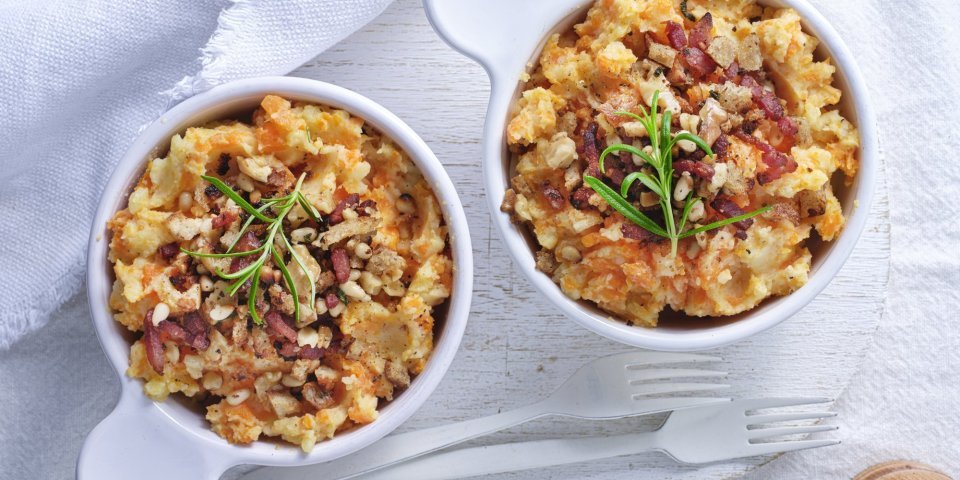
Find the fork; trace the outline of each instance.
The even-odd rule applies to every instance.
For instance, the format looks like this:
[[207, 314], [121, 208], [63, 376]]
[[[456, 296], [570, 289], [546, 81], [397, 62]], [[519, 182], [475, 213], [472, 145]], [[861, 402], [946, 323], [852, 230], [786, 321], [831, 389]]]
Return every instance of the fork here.
[[244, 480], [312, 480], [320, 473], [325, 478], [349, 478], [393, 465], [397, 463], [538, 418], [551, 415], [588, 419], [616, 419], [721, 403], [729, 403], [729, 398], [679, 397], [658, 397], [690, 392], [703, 392], [726, 388], [727, 385], [708, 383], [649, 383], [657, 380], [724, 377], [727, 373], [702, 369], [662, 368], [666, 364], [718, 362], [721, 358], [692, 354], [645, 352], [630, 352], [600, 358], [583, 366], [547, 398], [518, 409], [467, 421], [388, 437], [358, 452], [323, 465], [277, 469], [262, 468], [246, 475]]
[[658, 450], [666, 453], [680, 463], [699, 464], [821, 447], [839, 444], [838, 440], [788, 440], [781, 437], [837, 430], [833, 425], [769, 426], [774, 423], [822, 419], [837, 415], [831, 412], [799, 412], [748, 415], [753, 410], [826, 403], [832, 400], [811, 398], [740, 400], [718, 405], [700, 407], [673, 412], [659, 429], [652, 432], [604, 437], [531, 441], [470, 448], [438, 453], [358, 477], [363, 480], [380, 480], [404, 478], [416, 478], [420, 480], [444, 480], [569, 464]]

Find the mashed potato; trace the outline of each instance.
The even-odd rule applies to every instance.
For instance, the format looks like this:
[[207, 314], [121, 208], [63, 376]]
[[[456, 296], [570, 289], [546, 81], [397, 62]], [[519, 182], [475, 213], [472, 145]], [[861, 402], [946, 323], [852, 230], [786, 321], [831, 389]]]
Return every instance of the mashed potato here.
[[[249, 124], [232, 120], [189, 129], [172, 138], [167, 156], [152, 159], [123, 209], [111, 221], [110, 257], [116, 278], [110, 304], [117, 321], [140, 336], [131, 346], [129, 376], [144, 380], [144, 393], [159, 402], [176, 393], [195, 398], [206, 407], [211, 429], [231, 443], [246, 444], [265, 436], [279, 437], [308, 451], [317, 443], [351, 427], [375, 421], [380, 402], [393, 399], [424, 367], [432, 351], [435, 316], [450, 294], [452, 266], [447, 244], [448, 234], [436, 197], [416, 167], [396, 145], [345, 111], [266, 96]], [[223, 258], [201, 257], [183, 252], [223, 253], [236, 242], [235, 252], [250, 251], [266, 238], [266, 225], [258, 220], [240, 235], [249, 214], [200, 175], [217, 177], [254, 207], [289, 194], [302, 177], [301, 193], [320, 215], [315, 221], [300, 204], [288, 212], [281, 225], [292, 246], [274, 247], [284, 261], [297, 292], [296, 299], [272, 257], [261, 268], [253, 304], [262, 322], [255, 322], [247, 302], [253, 291], [251, 279], [232, 296], [225, 275], [243, 268], [248, 257]], [[293, 260], [294, 251], [303, 262], [302, 268]], [[267, 215], [278, 215], [276, 207], [266, 209]], [[317, 294], [311, 298], [311, 281]]]
[[[791, 9], [762, 8], [751, 1], [689, 0], [687, 17], [675, 0], [599, 0], [590, 8], [585, 19], [569, 31], [550, 36], [536, 66], [524, 84], [507, 129], [507, 141], [516, 163], [516, 174], [502, 204], [516, 222], [530, 228], [541, 246], [537, 266], [551, 277], [570, 298], [588, 301], [631, 324], [654, 327], [665, 308], [695, 316], [727, 316], [750, 310], [768, 297], [787, 295], [806, 283], [812, 262], [807, 242], [814, 233], [827, 242], [837, 238], [845, 221], [831, 184], [836, 174], [851, 182], [858, 171], [858, 130], [836, 110], [842, 92], [833, 86], [834, 65], [813, 55], [819, 42], [802, 30], [800, 16]], [[677, 178], [677, 183], [688, 182], [703, 208], [691, 214], [689, 229], [766, 206], [773, 208], [750, 222], [743, 222], [681, 240], [677, 257], [671, 255], [669, 242], [639, 230], [582, 182], [585, 175], [598, 176], [597, 153], [614, 144], [627, 144], [642, 149], [651, 145], [641, 124], [614, 112], [648, 110], [654, 92], [659, 92], [658, 108], [673, 111], [672, 133], [687, 130], [700, 135], [718, 154], [713, 158], [693, 149], [675, 150], [675, 164], [683, 159], [704, 173]], [[608, 156], [602, 179], [617, 191], [625, 175], [650, 168], [637, 155]], [[636, 185], [627, 198], [638, 208], [656, 216], [657, 205], [650, 191]]]

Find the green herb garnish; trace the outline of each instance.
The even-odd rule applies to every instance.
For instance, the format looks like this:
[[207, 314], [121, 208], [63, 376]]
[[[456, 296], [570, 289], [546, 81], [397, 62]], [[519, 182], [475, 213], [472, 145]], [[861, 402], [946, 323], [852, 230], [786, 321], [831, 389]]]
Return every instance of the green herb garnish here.
[[[263, 321], [257, 312], [255, 307], [259, 286], [261, 270], [267, 261], [271, 259], [280, 271], [287, 287], [294, 299], [295, 320], [300, 321], [300, 302], [296, 286], [283, 259], [285, 253], [277, 249], [278, 243], [282, 245], [310, 282], [311, 288], [308, 305], [312, 310], [316, 295], [314, 279], [300, 257], [294, 250], [283, 228], [283, 221], [295, 206], [300, 205], [312, 219], [317, 220], [319, 215], [302, 193], [301, 188], [305, 175], [300, 176], [292, 193], [282, 197], [262, 200], [258, 209], [218, 178], [207, 176], [200, 176], [219, 190], [250, 215], [243, 225], [236, 238], [225, 253], [213, 253], [195, 252], [180, 248], [185, 253], [196, 258], [229, 258], [259, 255], [255, 261], [237, 272], [227, 273], [217, 268], [215, 274], [223, 279], [234, 281], [228, 289], [229, 295], [234, 296], [247, 280], [251, 280], [251, 287], [248, 296], [248, 309], [255, 323], [263, 326]], [[233, 250], [255, 219], [267, 225], [266, 233], [261, 240], [261, 246], [250, 251], [234, 252]], [[275, 212], [275, 217], [267, 216], [268, 211]]]
[[[753, 212], [729, 218], [684, 232], [690, 213], [696, 202], [703, 202], [692, 193], [688, 194], [678, 220], [671, 202], [673, 190], [673, 149], [679, 141], [691, 141], [711, 157], [716, 157], [703, 139], [693, 133], [683, 132], [675, 135], [670, 132], [672, 112], [666, 109], [658, 119], [659, 90], [654, 92], [649, 113], [644, 111], [642, 116], [630, 112], [618, 111], [617, 115], [629, 116], [641, 123], [648, 133], [652, 149], [651, 154], [630, 145], [620, 144], [610, 145], [602, 153], [599, 159], [600, 172], [604, 172], [604, 160], [611, 153], [624, 151], [642, 158], [653, 170], [655, 175], [642, 171], [632, 173], [623, 180], [619, 193], [606, 185], [602, 180], [588, 175], [584, 177], [584, 182], [600, 195], [608, 204], [633, 223], [656, 235], [669, 239], [671, 243], [671, 255], [675, 257], [679, 240], [754, 217], [768, 211], [772, 207], [764, 207]], [[630, 189], [637, 180], [658, 196], [666, 224], [661, 226], [634, 206], [627, 197]]]
[[688, 12], [688, 0], [682, 0], [680, 3], [680, 9], [683, 16], [687, 19], [692, 22], [696, 22], [697, 20], [696, 16]]

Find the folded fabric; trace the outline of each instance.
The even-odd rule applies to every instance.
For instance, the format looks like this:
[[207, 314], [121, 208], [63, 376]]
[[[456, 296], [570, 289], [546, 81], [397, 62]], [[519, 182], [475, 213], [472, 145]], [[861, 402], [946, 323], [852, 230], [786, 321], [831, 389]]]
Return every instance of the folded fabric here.
[[5, 349], [25, 334], [44, 325], [50, 314], [80, 289], [91, 218], [102, 189], [113, 168], [139, 130], [176, 102], [223, 82], [253, 76], [285, 74], [342, 39], [378, 15], [392, 0], [145, 0], [125, 3], [106, 0], [9, 0], [0, 5], [0, 92], [4, 101], [0, 121], [0, 206], [8, 215], [0, 225], [0, 264], [9, 275], [0, 294], [0, 349]]

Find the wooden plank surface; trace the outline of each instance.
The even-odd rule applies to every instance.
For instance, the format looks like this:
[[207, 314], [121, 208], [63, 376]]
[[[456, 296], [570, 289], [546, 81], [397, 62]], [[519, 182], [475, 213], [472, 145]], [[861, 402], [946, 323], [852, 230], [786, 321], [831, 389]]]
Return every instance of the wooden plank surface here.
[[[481, 132], [490, 85], [482, 68], [447, 47], [430, 28], [418, 0], [399, 0], [370, 25], [296, 71], [293, 75], [330, 82], [364, 94], [395, 112], [425, 139], [449, 171], [464, 203], [472, 235], [476, 267], [475, 290], [470, 322], [460, 352], [444, 381], [420, 411], [398, 431], [405, 431], [454, 422], [517, 407], [546, 395], [582, 364], [603, 355], [630, 349], [599, 337], [570, 322], [539, 296], [514, 267], [490, 221], [481, 180]], [[888, 278], [889, 242], [886, 196], [881, 190], [871, 221], [852, 258], [831, 285], [803, 312], [778, 327], [739, 344], [716, 351], [726, 359], [719, 368], [729, 372], [734, 395], [810, 395], [835, 397], [841, 393], [856, 368], [881, 316], [883, 292]], [[735, 478], [766, 458], [706, 467], [679, 466], [660, 454], [647, 454], [601, 462], [496, 476], [503, 479], [577, 478], [582, 479], [640, 479]], [[541, 420], [474, 442], [469, 445], [547, 438], [624, 433], [653, 427], [661, 418], [597, 423], [555, 418]]]

